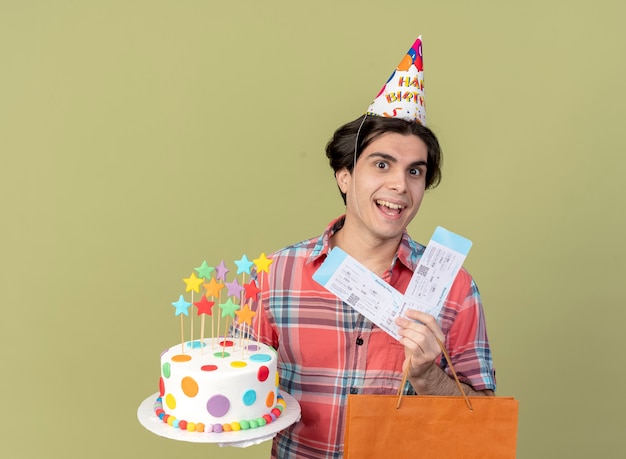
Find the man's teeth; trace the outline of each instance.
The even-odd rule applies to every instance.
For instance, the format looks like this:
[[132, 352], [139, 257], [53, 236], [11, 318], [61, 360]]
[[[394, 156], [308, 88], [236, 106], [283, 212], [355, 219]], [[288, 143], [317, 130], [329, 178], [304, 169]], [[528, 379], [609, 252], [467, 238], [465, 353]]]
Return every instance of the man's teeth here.
[[391, 209], [398, 210], [402, 209], [404, 207], [403, 206], [386, 201], [380, 200], [378, 200], [376, 201], [378, 205], [387, 207]]

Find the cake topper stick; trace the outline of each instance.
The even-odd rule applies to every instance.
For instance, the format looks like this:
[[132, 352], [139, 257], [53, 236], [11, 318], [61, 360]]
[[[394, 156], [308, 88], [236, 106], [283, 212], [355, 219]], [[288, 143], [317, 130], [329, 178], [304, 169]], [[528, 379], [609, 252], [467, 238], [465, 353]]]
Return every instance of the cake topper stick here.
[[[252, 308], [253, 301], [257, 301], [260, 290], [257, 286], [255, 280], [251, 278], [251, 281], [244, 285], [245, 293], [245, 299], [249, 301], [249, 307]], [[252, 323], [252, 318], [251, 318], [247, 328], [246, 335], [246, 341], [250, 341], [250, 336], [253, 332]], [[256, 315], [256, 311], [253, 315]]]
[[[204, 281], [209, 280], [215, 268], [208, 265], [205, 259], [198, 268], [194, 268], [200, 278]], [[198, 315], [202, 314], [201, 321], [201, 354], [203, 353], [204, 345], [204, 339], [205, 317], [207, 312], [201, 312], [200, 307], [195, 303], [198, 308]], [[211, 317], [213, 322], [213, 317], [211, 309], [214, 303], [208, 308], [208, 313]], [[205, 307], [203, 301], [209, 302], [205, 300], [206, 296], [203, 294], [200, 303]], [[204, 286], [207, 284], [203, 284], [203, 288]]]
[[[217, 326], [216, 330], [216, 334], [218, 338], [218, 341], [221, 334], [221, 330], [220, 326], [221, 318], [221, 314], [218, 314]], [[218, 296], [218, 302], [217, 300], [218, 307], [220, 311], [222, 310], [221, 299], [221, 290], [220, 293]]]
[[[245, 331], [245, 322], [243, 325], [243, 330], [238, 327], [242, 323], [239, 319], [239, 314], [240, 310], [236, 312], [238, 320], [235, 322], [234, 320], [234, 325], [235, 331], [239, 332], [239, 342], [241, 347], [243, 348], [244, 337]], [[242, 309], [245, 304], [245, 288], [242, 288], [240, 294], [239, 303]], [[243, 273], [242, 278], [241, 285], [244, 286], [245, 278], [245, 273]]]
[[[225, 282], [228, 291], [227, 295], [236, 303], [238, 299], [241, 299], [241, 295], [244, 289], [238, 282], [236, 276], [232, 282]], [[227, 325], [225, 334], [228, 338], [230, 329]], [[233, 320], [233, 329], [236, 325]], [[241, 301], [239, 301], [238, 305], [242, 305]], [[234, 314], [232, 317], [234, 318]]]
[[193, 304], [197, 307], [197, 313], [200, 317], [201, 314], [201, 339], [200, 344], [201, 350], [201, 354], [203, 354], [204, 344], [204, 339], [205, 317], [208, 313], [213, 318], [212, 309], [215, 303], [213, 301], [209, 301], [205, 295], [203, 295], [200, 301]]
[[[194, 315], [193, 312], [190, 316], [190, 340], [189, 345], [193, 350], [194, 346], [194, 321], [193, 319]], [[193, 305], [194, 301], [194, 293], [192, 290], [191, 295], [191, 302]]]
[[[251, 275], [251, 267], [255, 264], [248, 259], [246, 254], [243, 254], [242, 258], [234, 262], [237, 267], [237, 275], [242, 274], [241, 283], [242, 287], [245, 284], [246, 274]], [[242, 288], [240, 300], [239, 304], [244, 306], [244, 293]], [[238, 330], [239, 320], [235, 325], [235, 330]], [[241, 343], [243, 343], [243, 335], [244, 334], [240, 333]]]
[[[245, 335], [249, 334], [249, 329], [252, 324], [252, 319], [257, 313], [252, 311], [248, 303], [246, 303], [242, 308], [235, 312], [237, 316], [237, 322], [243, 324]], [[242, 351], [242, 357], [244, 357], [244, 353], [245, 347], [241, 343]]]
[[[254, 259], [254, 263], [256, 267], [257, 276], [259, 277], [259, 286], [262, 291], [264, 287], [265, 276], [262, 274], [264, 273], [269, 274], [269, 267], [273, 260], [267, 258], [265, 253], [261, 253], [258, 259]], [[262, 313], [262, 294], [259, 300], [257, 308], [258, 313], [257, 322], [257, 340], [260, 341], [260, 329]]]
[[[222, 316], [225, 318], [226, 330], [228, 327], [229, 318], [235, 318], [235, 312], [239, 307], [239, 305], [233, 301], [230, 296], [225, 303], [220, 305], [222, 312]], [[222, 341], [222, 357], [226, 356], [225, 355], [225, 349], [227, 341], [227, 337], [225, 335]]]
[[[209, 297], [209, 295], [214, 302], [217, 299], [218, 308], [219, 307], [220, 295], [221, 290], [224, 286], [224, 284], [219, 282], [214, 278], [211, 278], [209, 284], [205, 283], [203, 286], [206, 291], [206, 296]], [[214, 349], [215, 337], [215, 332], [214, 327], [215, 323], [214, 318], [215, 314], [212, 314], [211, 337], [212, 345], [212, 349]], [[219, 331], [219, 324], [218, 326], [218, 333]], [[218, 322], [219, 320], [219, 314], [218, 316]]]
[[[230, 271], [226, 268], [223, 259], [216, 268], [216, 279], [221, 280], [224, 284], [226, 280], [226, 274]], [[217, 331], [218, 337], [221, 332], [221, 328], [220, 324], [222, 315], [218, 315]], [[218, 303], [221, 310], [222, 306], [220, 303], [221, 291], [218, 297]]]
[[215, 323], [214, 316], [212, 313], [211, 318], [211, 348], [214, 349], [215, 333], [215, 328], [214, 330]]
[[[194, 301], [194, 292], [200, 292], [200, 286], [203, 282], [202, 279], [197, 277], [193, 271], [189, 278], [184, 278], [183, 280], [186, 285], [186, 292], [191, 291], [191, 303], [195, 302]], [[194, 345], [193, 339], [194, 341], [193, 330], [194, 326], [193, 319], [193, 313], [190, 318], [191, 319], [190, 324], [191, 322], [190, 328], [191, 332], [190, 333], [190, 345], [193, 349]]]
[[181, 314], [180, 326], [181, 324], [181, 351], [184, 355], [185, 352], [184, 347], [184, 327], [183, 318]]
[[[204, 341], [205, 321], [205, 317], [206, 316], [202, 315], [201, 320], [201, 330], [200, 332], [201, 336], [200, 343], [200, 351], [202, 355], [203, 353], [204, 345]], [[202, 296], [203, 300], [204, 299], [207, 297]]]
[[[243, 287], [240, 293], [239, 304], [240, 304], [242, 308], [244, 304], [245, 306], [245, 275], [246, 277], [245, 271], [243, 274], [242, 272], [241, 284]], [[245, 322], [243, 325], [243, 330], [239, 330], [240, 340], [240, 345], [243, 349], [244, 338], [244, 335], [246, 332]], [[237, 331], [237, 328], [240, 323], [239, 319], [237, 322], [237, 326], [235, 328]], [[237, 313], [239, 312], [238, 310]]]
[[183, 314], [189, 316], [188, 309], [191, 304], [185, 301], [183, 295], [181, 294], [178, 301], [170, 304], [176, 308], [175, 315], [180, 315], [181, 331], [181, 344], [182, 352], [184, 355], [184, 331]]

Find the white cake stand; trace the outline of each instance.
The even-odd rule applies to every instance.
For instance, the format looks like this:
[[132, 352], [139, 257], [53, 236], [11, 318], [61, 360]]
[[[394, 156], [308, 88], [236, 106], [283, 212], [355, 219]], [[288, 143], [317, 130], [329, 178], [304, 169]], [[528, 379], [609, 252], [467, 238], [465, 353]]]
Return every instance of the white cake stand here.
[[191, 432], [173, 427], [165, 423], [157, 417], [154, 411], [154, 404], [159, 394], [158, 392], [144, 399], [138, 408], [137, 415], [140, 423], [148, 430], [160, 436], [175, 440], [199, 443], [213, 443], [223, 446], [246, 447], [258, 444], [271, 439], [280, 431], [297, 422], [300, 418], [301, 409], [297, 400], [287, 393], [280, 393], [286, 403], [286, 408], [276, 420], [264, 426], [253, 429], [218, 433]]

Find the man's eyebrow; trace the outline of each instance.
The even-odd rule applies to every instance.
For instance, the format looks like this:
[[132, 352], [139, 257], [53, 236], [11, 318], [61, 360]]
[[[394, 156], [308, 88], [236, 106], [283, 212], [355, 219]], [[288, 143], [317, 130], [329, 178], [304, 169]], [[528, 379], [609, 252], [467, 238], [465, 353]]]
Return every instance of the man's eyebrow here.
[[[394, 163], [398, 163], [397, 159], [393, 156], [386, 153], [380, 152], [373, 152], [369, 154], [368, 154], [367, 158], [373, 158], [377, 157], [388, 161]], [[410, 164], [410, 168], [411, 167], [427, 166], [427, 161], [425, 161], [419, 160], [421, 161], [417, 161]]]
[[377, 157], [396, 163], [397, 159], [393, 156], [382, 152], [372, 152], [366, 157], [370, 158]]

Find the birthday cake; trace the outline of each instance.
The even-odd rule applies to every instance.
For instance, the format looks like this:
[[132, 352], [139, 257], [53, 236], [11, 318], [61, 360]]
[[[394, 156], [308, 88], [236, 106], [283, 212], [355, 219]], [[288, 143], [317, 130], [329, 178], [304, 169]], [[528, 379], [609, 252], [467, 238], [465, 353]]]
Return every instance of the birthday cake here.
[[[188, 278], [183, 279], [191, 299], [189, 303], [181, 293], [179, 300], [171, 304], [176, 308], [175, 316], [180, 316], [181, 342], [167, 349], [161, 354], [160, 365], [159, 394], [154, 405], [154, 413], [162, 421], [172, 427], [187, 431], [219, 433], [252, 429], [262, 427], [276, 420], [287, 406], [278, 389], [279, 382], [276, 353], [272, 347], [251, 340], [253, 317], [263, 309], [259, 303], [257, 281], [263, 282], [271, 261], [263, 254], [252, 262], [245, 256], [235, 262], [240, 281], [235, 277], [228, 281], [227, 275], [229, 271], [223, 261], [215, 268], [208, 266], [205, 260]], [[194, 340], [194, 321], [188, 310], [192, 305], [196, 306], [200, 324], [200, 339]], [[183, 316], [188, 316], [191, 340], [185, 340], [184, 332], [185, 326]], [[210, 336], [205, 338], [205, 319], [209, 315], [211, 319]], [[227, 336], [216, 336], [215, 325], [217, 315], [217, 335], [222, 328], [228, 331]], [[194, 292], [201, 294], [199, 301], [194, 301]], [[214, 314], [214, 310], [221, 310], [221, 315]], [[246, 274], [251, 281], [245, 284]], [[219, 325], [222, 318], [225, 324]]]
[[276, 353], [272, 347], [242, 338], [222, 338], [215, 340], [207, 339], [201, 348], [197, 340], [192, 348], [187, 342], [184, 349], [180, 343], [166, 350], [161, 356], [161, 376], [159, 384], [159, 396], [155, 405], [155, 414], [171, 426], [190, 431], [209, 432], [227, 432], [261, 427], [276, 420], [286, 406], [278, 391], [278, 379]]

